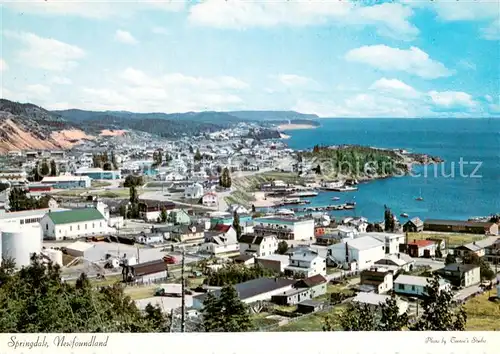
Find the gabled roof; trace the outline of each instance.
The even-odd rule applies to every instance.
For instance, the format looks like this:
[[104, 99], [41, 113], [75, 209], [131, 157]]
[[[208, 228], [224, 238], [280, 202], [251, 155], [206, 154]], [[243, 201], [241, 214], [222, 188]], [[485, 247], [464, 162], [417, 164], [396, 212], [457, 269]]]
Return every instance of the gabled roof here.
[[489, 228], [494, 223], [488, 222], [472, 221], [452, 220], [430, 219], [426, 219], [423, 224], [440, 225], [461, 226], [474, 227], [478, 227]]
[[212, 230], [213, 231], [219, 232], [226, 233], [231, 229], [232, 225], [218, 224], [214, 226]]
[[419, 218], [417, 217], [415, 217], [411, 219], [406, 223], [411, 223], [415, 225], [416, 227], [420, 227], [424, 225], [423, 221]]
[[73, 223], [98, 220], [103, 220], [104, 218], [100, 211], [94, 208], [83, 208], [81, 209], [76, 209], [65, 211], [52, 212], [52, 211], [47, 214], [52, 221], [56, 225]]
[[141, 276], [160, 272], [164, 271], [167, 269], [167, 265], [164, 261], [160, 259], [161, 260], [157, 260], [141, 263], [130, 267], [134, 270], [135, 276]]
[[307, 287], [313, 287], [327, 282], [327, 279], [323, 276], [321, 274], [317, 274], [308, 278], [300, 280], [296, 285], [300, 285], [304, 284]]
[[416, 245], [418, 247], [427, 247], [432, 245], [436, 243], [435, 242], [428, 240], [415, 240], [412, 242], [407, 243], [410, 245]]

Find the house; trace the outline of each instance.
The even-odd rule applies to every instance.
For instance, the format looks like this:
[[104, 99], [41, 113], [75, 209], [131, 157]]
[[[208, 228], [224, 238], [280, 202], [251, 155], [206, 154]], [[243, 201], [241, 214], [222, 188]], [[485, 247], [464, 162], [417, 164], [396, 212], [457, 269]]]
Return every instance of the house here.
[[63, 175], [57, 176], [48, 176], [43, 178], [40, 183], [43, 185], [49, 186], [55, 189], [87, 188], [91, 188], [91, 179], [87, 176], [74, 176], [67, 174]]
[[359, 237], [368, 236], [372, 237], [384, 243], [385, 254], [395, 254], [399, 253], [400, 245], [405, 243], [405, 235], [403, 234], [392, 233], [374, 232], [361, 234], [360, 233]]
[[218, 198], [216, 193], [214, 192], [208, 192], [203, 195], [201, 202], [204, 206], [213, 207], [217, 206], [218, 204]]
[[243, 206], [238, 204], [232, 204], [228, 207], [227, 212], [228, 212], [232, 215], [234, 215], [235, 211], [238, 214], [250, 214], [250, 210], [249, 210]]
[[305, 300], [297, 304], [297, 312], [299, 313], [306, 314], [316, 312], [324, 308], [324, 302], [320, 301], [309, 300]]
[[301, 303], [302, 301], [309, 300], [322, 295], [326, 294], [327, 281], [326, 278], [319, 274], [299, 281], [294, 284], [292, 289], [283, 293], [272, 296], [271, 301], [277, 304], [282, 305], [295, 305]]
[[140, 218], [147, 222], [150, 221], [156, 221], [161, 218], [162, 210], [164, 210], [167, 214], [171, 211], [175, 209], [175, 203], [166, 201], [162, 201], [148, 200], [141, 199], [138, 205], [139, 215]]
[[284, 273], [285, 269], [290, 263], [290, 257], [287, 255], [273, 254], [263, 256], [256, 258], [255, 263], [262, 267], [262, 268], [272, 270], [278, 273]]
[[198, 183], [191, 184], [193, 185], [187, 187], [184, 191], [184, 198], [189, 199], [200, 199], [203, 195], [203, 187], [202, 185]]
[[463, 258], [469, 256], [473, 253], [480, 257], [486, 256], [486, 249], [494, 249], [493, 245], [497, 243], [500, 238], [494, 236], [490, 236], [482, 240], [474, 241], [470, 243], [454, 248], [454, 255]]
[[500, 264], [500, 238], [496, 238], [492, 243], [485, 247], [485, 254], [484, 256], [485, 260], [491, 263], [496, 265]]
[[[223, 224], [232, 225], [234, 220], [233, 215], [235, 215], [228, 212], [214, 212], [210, 214], [210, 221], [212, 226], [219, 224]], [[253, 225], [252, 216], [249, 214], [239, 214], [240, 224], [243, 228], [246, 228], [249, 224]]]
[[262, 217], [254, 219], [254, 225], [253, 229], [255, 234], [274, 234], [278, 239], [293, 240], [314, 240], [314, 219], [310, 218], [282, 217]]
[[118, 170], [114, 171], [106, 171], [101, 168], [82, 168], [75, 171], [75, 175], [80, 176], [87, 176], [91, 179], [96, 180], [112, 180], [121, 179], [121, 171]]
[[310, 277], [319, 274], [326, 275], [326, 262], [325, 258], [321, 257], [316, 251], [310, 250], [311, 251], [306, 251], [289, 254], [289, 265], [285, 267], [284, 271], [285, 275], [289, 276]]
[[160, 233], [154, 233], [146, 234], [142, 231], [140, 235], [135, 237], [135, 241], [138, 243], [149, 245], [149, 244], [162, 243], [164, 240], [164, 236]]
[[204, 238], [204, 231], [202, 226], [196, 225], [178, 225], [173, 228], [170, 233], [170, 238], [179, 242], [203, 242]]
[[343, 239], [341, 243], [334, 244], [328, 247], [327, 252], [327, 256], [332, 263], [343, 264], [350, 264], [354, 261], [356, 264], [356, 269], [359, 270], [369, 269], [376, 261], [382, 259], [385, 254], [384, 244], [378, 240], [369, 236], [365, 236], [353, 239]]
[[480, 267], [476, 265], [468, 264], [460, 264], [455, 263], [451, 264], [447, 264], [444, 268], [436, 270], [436, 273], [448, 281], [451, 285], [455, 286], [460, 287], [460, 286], [467, 287], [479, 284], [481, 281], [480, 271]]
[[239, 252], [240, 246], [237, 240], [236, 232], [233, 226], [220, 224], [210, 230], [205, 233], [205, 238], [204, 242], [200, 247], [200, 252], [206, 253], [214, 256], [219, 254]]
[[92, 235], [97, 235], [109, 233], [107, 222], [103, 214], [97, 208], [82, 208], [65, 211], [49, 211], [40, 221], [44, 236], [44, 238], [49, 239], [62, 240], [67, 238], [72, 239]]
[[122, 275], [124, 281], [133, 281], [137, 283], [148, 283], [155, 282], [167, 279], [168, 275], [168, 264], [164, 260], [160, 259], [161, 260], [156, 260], [137, 264], [133, 265], [122, 265]]
[[387, 254], [381, 259], [375, 262], [374, 266], [382, 266], [387, 269], [392, 270], [395, 275], [402, 271], [409, 272], [413, 270], [415, 262], [409, 255], [402, 253], [398, 253], [394, 255], [392, 254]]
[[56, 209], [45, 209], [39, 209], [23, 211], [14, 212], [10, 212], [0, 211], [0, 224], [14, 224], [21, 225], [39, 223], [44, 216], [51, 211], [53, 212], [66, 211], [71, 210], [69, 209], [60, 208]]
[[417, 217], [414, 217], [406, 222], [403, 226], [403, 230], [405, 233], [408, 232], [422, 232], [424, 229], [424, 224], [422, 220]]
[[90, 259], [92, 258], [88, 255], [95, 246], [95, 245], [90, 243], [79, 241], [77, 241], [73, 243], [64, 247], [64, 249], [65, 253], [73, 257], [81, 257], [86, 259]]
[[366, 289], [372, 290], [369, 292], [374, 292], [378, 294], [383, 294], [388, 292], [392, 290], [393, 286], [393, 274], [390, 270], [382, 268], [373, 267], [372, 269], [368, 270], [363, 270], [360, 274], [360, 284]]
[[492, 235], [498, 235], [499, 231], [499, 225], [495, 223], [488, 222], [468, 221], [448, 220], [444, 220], [428, 219], [424, 221], [424, 230], [427, 231], [448, 232], [467, 233], [475, 234]]
[[260, 257], [268, 255], [275, 253], [278, 248], [278, 241], [275, 235], [266, 235], [258, 236], [254, 234], [246, 234], [242, 235], [238, 241], [240, 245], [240, 253], [245, 254], [252, 255], [256, 257]]
[[[241, 301], [247, 304], [249, 304], [260, 301], [270, 300], [272, 296], [292, 290], [293, 286], [296, 282], [296, 280], [279, 278], [259, 278], [237, 284], [236, 283], [235, 288]], [[193, 308], [199, 310], [203, 309], [203, 303], [207, 295], [206, 294], [202, 294], [193, 297]], [[211, 293], [216, 297], [220, 297], [221, 290], [216, 290]]]
[[168, 214], [168, 220], [176, 225], [182, 224], [184, 225], [188, 225], [192, 222], [191, 218], [187, 212], [183, 209], [173, 209], [175, 210], [171, 210]]
[[408, 255], [414, 258], [422, 257], [429, 258], [435, 256], [436, 248], [436, 243], [432, 241], [428, 240], [414, 240], [406, 245], [400, 245], [400, 250], [403, 251], [406, 249]]
[[[425, 296], [425, 289], [428, 284], [429, 278], [419, 276], [403, 275], [399, 275], [394, 281], [393, 289], [396, 293], [404, 295], [413, 296]], [[439, 283], [441, 290], [450, 288], [450, 285], [444, 279], [440, 279]]]
[[250, 266], [255, 264], [255, 258], [251, 255], [242, 254], [238, 255], [229, 257], [235, 264], [245, 265], [246, 266]]
[[[374, 293], [360, 292], [352, 299], [352, 302], [357, 303], [369, 305], [371, 307], [375, 308], [380, 309], [380, 305], [385, 304], [387, 300], [391, 298], [391, 296], [378, 294]], [[401, 315], [407, 311], [409, 307], [408, 303], [397, 298], [396, 300], [398, 307], [399, 311], [399, 315]]]

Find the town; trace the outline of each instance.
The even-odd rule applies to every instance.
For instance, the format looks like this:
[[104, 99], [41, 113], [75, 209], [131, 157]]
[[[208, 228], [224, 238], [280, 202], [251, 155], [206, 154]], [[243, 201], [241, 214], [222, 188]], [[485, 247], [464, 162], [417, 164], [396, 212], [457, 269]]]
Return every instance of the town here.
[[215, 300], [227, 297], [227, 286], [231, 284], [251, 323], [251, 329], [259, 331], [322, 331], [327, 320], [330, 330], [346, 329], [340, 320], [342, 313], [355, 304], [366, 305], [375, 312], [393, 298], [399, 312], [415, 323], [421, 317], [429, 285], [437, 278], [437, 289], [451, 293], [453, 306], [464, 306], [467, 316], [467, 330], [498, 330], [498, 309], [495, 298], [500, 296], [500, 288], [496, 279], [500, 257], [499, 217], [494, 215], [476, 220], [443, 220], [393, 215], [389, 207], [380, 211], [380, 220], [370, 220], [360, 215], [347, 216], [338, 212], [357, 208], [354, 201], [309, 207], [310, 201], [326, 191], [341, 193], [358, 189], [358, 180], [324, 181], [318, 167], [303, 161], [298, 153], [288, 147], [282, 137], [267, 139], [252, 138], [250, 133], [258, 128], [241, 122], [235, 128], [174, 140], [145, 138], [133, 132], [122, 131], [63, 150], [11, 151], [2, 157], [0, 175], [0, 221], [2, 266], [9, 262], [18, 270], [35, 262], [58, 265], [63, 282], [74, 285], [84, 273], [95, 288], [120, 286], [141, 311], [153, 306], [171, 319], [170, 331], [184, 331], [204, 325], [203, 316]]

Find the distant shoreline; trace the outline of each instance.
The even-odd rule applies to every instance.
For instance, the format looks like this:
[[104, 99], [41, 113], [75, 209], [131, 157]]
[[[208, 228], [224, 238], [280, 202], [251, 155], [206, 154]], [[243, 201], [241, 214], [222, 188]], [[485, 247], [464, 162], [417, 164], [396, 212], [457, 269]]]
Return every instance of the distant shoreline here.
[[281, 131], [296, 130], [315, 129], [318, 127], [313, 125], [307, 124], [282, 124], [278, 126], [278, 130]]

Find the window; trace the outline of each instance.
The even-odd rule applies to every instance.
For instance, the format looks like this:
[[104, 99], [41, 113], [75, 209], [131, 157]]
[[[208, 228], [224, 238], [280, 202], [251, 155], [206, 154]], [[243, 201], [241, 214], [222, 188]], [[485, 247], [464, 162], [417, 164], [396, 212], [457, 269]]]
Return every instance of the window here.
[[80, 225], [77, 225], [77, 229], [80, 230]]
[[92, 228], [95, 228], [95, 224], [93, 222], [92, 224]]
[[48, 224], [46, 224], [46, 229], [48, 232]]
[[404, 284], [398, 284], [398, 289], [402, 290], [406, 289], [405, 288]]
[[25, 222], [25, 220], [20, 220], [20, 224], [23, 225]]
[[87, 229], [87, 224], [85, 224], [85, 229]]
[[102, 227], [102, 222], [100, 222], [100, 227]]
[[70, 226], [70, 231], [72, 231], [72, 226]]
[[414, 291], [415, 291], [415, 286], [413, 284], [411, 290]]

